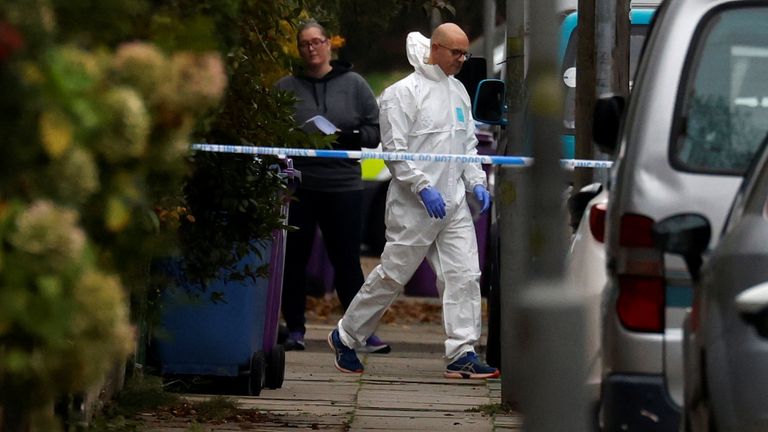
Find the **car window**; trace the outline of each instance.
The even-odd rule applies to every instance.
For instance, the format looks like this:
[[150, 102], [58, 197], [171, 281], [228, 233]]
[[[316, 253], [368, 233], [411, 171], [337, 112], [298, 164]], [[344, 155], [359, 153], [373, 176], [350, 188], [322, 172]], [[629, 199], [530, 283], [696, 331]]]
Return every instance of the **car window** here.
[[752, 212], [761, 211], [765, 214], [768, 197], [764, 196], [767, 189], [766, 185], [768, 178], [767, 162], [768, 136], [761, 143], [759, 148], [749, 164], [742, 181], [733, 201], [722, 230], [721, 237], [730, 231], [733, 227], [737, 226], [745, 213], [750, 212], [747, 208], [753, 208]]
[[675, 145], [671, 148], [673, 163], [684, 170], [706, 173], [743, 174], [768, 130], [768, 30], [764, 24], [768, 18], [768, 7], [752, 7], [748, 8], [721, 10], [709, 16], [702, 31], [698, 32], [698, 45], [691, 61], [689, 78], [686, 84]]

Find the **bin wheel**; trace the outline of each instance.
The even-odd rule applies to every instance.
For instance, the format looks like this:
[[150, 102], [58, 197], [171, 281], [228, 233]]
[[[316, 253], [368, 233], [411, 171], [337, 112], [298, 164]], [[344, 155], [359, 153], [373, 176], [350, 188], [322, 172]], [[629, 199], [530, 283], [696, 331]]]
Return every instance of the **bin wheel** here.
[[265, 373], [266, 367], [264, 353], [260, 351], [253, 353], [251, 359], [248, 374], [244, 377], [246, 386], [245, 390], [247, 395], [258, 396], [264, 386], [265, 378]]
[[288, 328], [284, 324], [280, 324], [278, 327], [278, 331], [277, 342], [279, 344], [284, 344], [284, 343], [289, 335], [289, 331]]
[[275, 345], [268, 356], [265, 382], [265, 386], [270, 389], [274, 389], [281, 388], [284, 382], [285, 362], [285, 351], [283, 345]]

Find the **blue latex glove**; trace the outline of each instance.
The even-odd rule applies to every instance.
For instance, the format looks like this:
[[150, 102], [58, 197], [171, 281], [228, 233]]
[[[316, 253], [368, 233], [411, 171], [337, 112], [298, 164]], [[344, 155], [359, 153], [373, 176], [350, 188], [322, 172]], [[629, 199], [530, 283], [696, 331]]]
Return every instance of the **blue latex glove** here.
[[423, 202], [430, 217], [442, 219], [446, 214], [445, 203], [442, 196], [438, 191], [431, 187], [428, 187], [421, 190], [419, 194]]
[[490, 195], [486, 188], [481, 184], [479, 184], [474, 187], [473, 191], [476, 198], [482, 205], [480, 212], [481, 214], [486, 212], [490, 208], [491, 199]]

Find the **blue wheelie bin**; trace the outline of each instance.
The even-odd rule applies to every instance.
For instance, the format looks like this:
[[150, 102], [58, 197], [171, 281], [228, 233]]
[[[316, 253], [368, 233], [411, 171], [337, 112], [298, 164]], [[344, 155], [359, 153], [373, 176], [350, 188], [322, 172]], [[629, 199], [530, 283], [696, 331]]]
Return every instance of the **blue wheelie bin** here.
[[[241, 271], [247, 266], [254, 269], [266, 264], [269, 268], [269, 278], [229, 278], [227, 273], [222, 271], [221, 277], [203, 287], [191, 285], [181, 273], [181, 259], [167, 260], [162, 271], [175, 280], [178, 289], [167, 289], [161, 297], [162, 309], [160, 324], [162, 335], [155, 340], [161, 375], [187, 375], [233, 377], [239, 381], [242, 392], [249, 395], [259, 395], [262, 388], [280, 388], [283, 382], [285, 363], [284, 349], [277, 341], [285, 250], [285, 230], [273, 230], [270, 241], [259, 243], [259, 253], [251, 252], [238, 263], [237, 270]], [[293, 170], [290, 158], [279, 173], [289, 185], [300, 178], [298, 171]], [[188, 292], [223, 293], [223, 301], [212, 302], [207, 296], [191, 297]], [[285, 199], [281, 208], [281, 216], [287, 221], [289, 202]]]

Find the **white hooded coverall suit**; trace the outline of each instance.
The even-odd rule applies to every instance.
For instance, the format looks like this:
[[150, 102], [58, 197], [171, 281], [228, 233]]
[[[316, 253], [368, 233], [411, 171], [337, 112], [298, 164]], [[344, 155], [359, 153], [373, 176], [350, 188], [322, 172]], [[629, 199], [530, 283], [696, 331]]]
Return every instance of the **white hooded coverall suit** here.
[[[393, 177], [388, 190], [385, 216], [387, 241], [381, 257], [381, 264], [372, 271], [338, 324], [341, 341], [350, 348], [360, 348], [375, 330], [382, 315], [403, 289], [425, 257], [437, 275], [437, 288], [442, 298], [445, 333], [445, 355], [447, 362], [452, 362], [466, 352], [472, 351], [481, 334], [481, 297], [479, 283], [480, 276], [476, 235], [466, 196], [478, 184], [486, 185], [486, 175], [478, 163], [418, 161], [386, 161]], [[383, 151], [425, 154], [433, 153], [475, 155], [477, 142], [469, 97], [462, 83], [436, 65], [426, 64], [430, 48], [430, 40], [415, 31], [407, 36], [407, 58], [416, 71], [385, 90], [380, 98], [380, 123]], [[446, 204], [446, 216], [442, 219], [430, 218], [418, 193], [428, 186], [435, 188], [442, 196]]]

